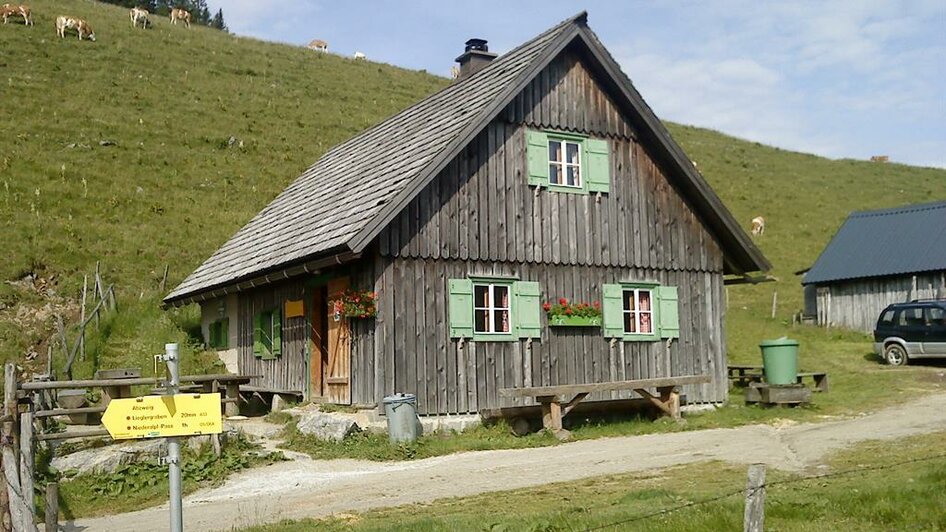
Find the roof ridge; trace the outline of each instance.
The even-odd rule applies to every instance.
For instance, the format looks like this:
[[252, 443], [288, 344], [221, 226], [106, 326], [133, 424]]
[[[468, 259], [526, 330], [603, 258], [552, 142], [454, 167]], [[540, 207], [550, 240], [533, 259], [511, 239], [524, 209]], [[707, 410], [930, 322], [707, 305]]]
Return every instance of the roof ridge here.
[[855, 211], [850, 214], [848, 218], [861, 218], [877, 216], [883, 216], [933, 210], [946, 208], [946, 200], [940, 201], [917, 204], [911, 204], [902, 206], [879, 209], [859, 211]]

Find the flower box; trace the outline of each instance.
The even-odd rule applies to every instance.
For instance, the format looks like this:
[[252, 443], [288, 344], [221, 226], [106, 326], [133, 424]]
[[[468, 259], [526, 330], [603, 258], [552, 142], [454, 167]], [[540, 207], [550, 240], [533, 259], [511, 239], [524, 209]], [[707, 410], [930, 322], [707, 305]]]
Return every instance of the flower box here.
[[558, 327], [600, 327], [602, 324], [602, 318], [599, 316], [577, 316], [555, 315], [553, 316], [549, 316], [549, 326]]
[[330, 307], [335, 321], [339, 321], [343, 318], [373, 318], [377, 315], [376, 300], [376, 294], [371, 291], [359, 291], [348, 289], [336, 299], [328, 303]]

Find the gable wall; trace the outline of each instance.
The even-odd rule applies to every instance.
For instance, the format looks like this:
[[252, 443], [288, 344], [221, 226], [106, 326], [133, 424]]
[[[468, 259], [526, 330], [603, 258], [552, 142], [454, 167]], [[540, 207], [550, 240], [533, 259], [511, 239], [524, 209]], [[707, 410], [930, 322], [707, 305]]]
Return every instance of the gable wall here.
[[[640, 267], [645, 268], [722, 272], [722, 251], [684, 200], [674, 191], [663, 172], [635, 139], [633, 126], [623, 119], [613, 102], [599, 87], [575, 54], [565, 53], [546, 68], [465, 150], [440, 173], [378, 237], [381, 254], [417, 258], [438, 258]], [[538, 194], [526, 183], [525, 128], [552, 128], [607, 138], [611, 152], [612, 175], [611, 192], [603, 195], [556, 193], [541, 188]]]

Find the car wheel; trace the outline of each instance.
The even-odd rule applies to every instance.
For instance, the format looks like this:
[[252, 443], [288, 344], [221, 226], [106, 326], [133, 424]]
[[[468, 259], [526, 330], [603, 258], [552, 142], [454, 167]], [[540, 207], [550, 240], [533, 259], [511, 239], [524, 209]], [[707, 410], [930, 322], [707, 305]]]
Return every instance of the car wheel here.
[[889, 344], [885, 349], [885, 359], [890, 366], [902, 366], [907, 364], [908, 358], [906, 351], [900, 344]]

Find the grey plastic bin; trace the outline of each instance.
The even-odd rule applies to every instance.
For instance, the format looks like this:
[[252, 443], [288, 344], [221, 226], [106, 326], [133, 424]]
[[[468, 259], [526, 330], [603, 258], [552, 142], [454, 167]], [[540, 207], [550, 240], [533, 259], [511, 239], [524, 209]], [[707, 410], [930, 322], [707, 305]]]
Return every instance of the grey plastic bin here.
[[419, 422], [416, 407], [417, 401], [415, 395], [399, 393], [391, 396], [384, 397], [383, 401], [390, 443], [412, 442], [416, 440], [419, 434]]

